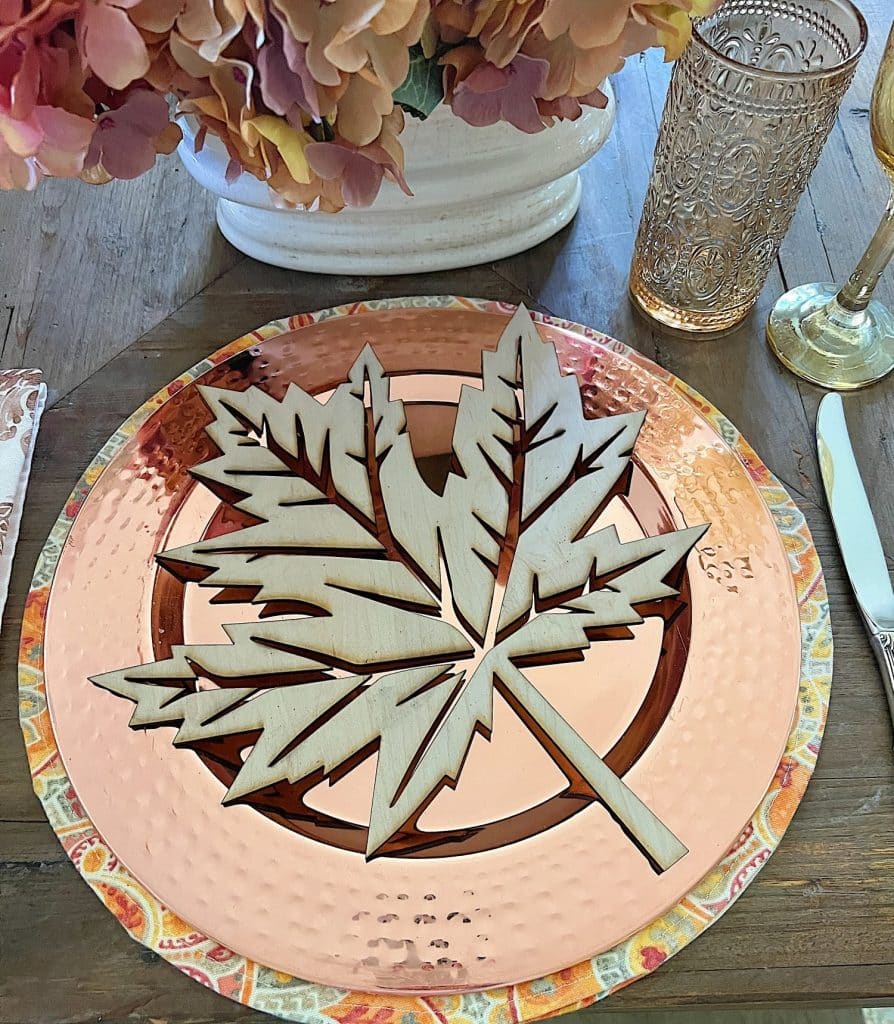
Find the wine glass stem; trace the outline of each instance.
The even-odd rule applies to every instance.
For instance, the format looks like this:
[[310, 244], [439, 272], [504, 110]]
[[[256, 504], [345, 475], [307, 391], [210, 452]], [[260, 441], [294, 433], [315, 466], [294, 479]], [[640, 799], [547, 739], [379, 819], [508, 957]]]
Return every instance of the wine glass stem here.
[[837, 302], [846, 311], [853, 314], [862, 313], [869, 304], [880, 277], [894, 254], [894, 190], [891, 191], [882, 221], [855, 270], [837, 296]]

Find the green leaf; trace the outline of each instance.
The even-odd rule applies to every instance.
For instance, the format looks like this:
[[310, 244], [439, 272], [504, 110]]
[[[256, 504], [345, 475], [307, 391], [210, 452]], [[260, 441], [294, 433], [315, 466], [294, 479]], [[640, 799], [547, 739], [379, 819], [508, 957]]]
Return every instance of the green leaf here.
[[410, 65], [406, 79], [393, 93], [393, 100], [402, 106], [405, 111], [418, 118], [426, 119], [442, 101], [444, 96], [443, 85], [443, 69], [439, 66], [437, 54], [426, 58], [420, 45], [416, 45], [410, 48]]

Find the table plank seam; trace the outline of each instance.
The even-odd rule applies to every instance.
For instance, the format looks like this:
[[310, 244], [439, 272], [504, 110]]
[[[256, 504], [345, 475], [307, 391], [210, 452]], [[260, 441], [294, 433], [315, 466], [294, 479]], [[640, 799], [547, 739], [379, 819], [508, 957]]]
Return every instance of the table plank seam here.
[[[140, 337], [150, 333], [167, 320], [174, 319], [183, 308], [203, 294], [230, 271], [251, 258], [247, 256], [241, 256], [232, 265], [224, 268], [194, 295], [186, 299], [171, 311], [149, 325]], [[48, 398], [47, 407], [45, 415], [50, 413], [53, 407], [57, 405], [62, 399], [66, 398], [86, 381], [79, 384], [74, 384], [64, 391], [51, 390]], [[92, 372], [88, 380], [100, 373], [122, 353], [114, 352]], [[29, 344], [26, 340], [25, 355]], [[135, 344], [141, 339], [138, 338]]]

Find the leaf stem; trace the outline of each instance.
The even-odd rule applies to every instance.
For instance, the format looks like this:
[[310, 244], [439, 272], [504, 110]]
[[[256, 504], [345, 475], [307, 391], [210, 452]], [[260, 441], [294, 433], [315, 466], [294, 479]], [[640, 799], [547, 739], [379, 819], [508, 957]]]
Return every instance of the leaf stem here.
[[667, 870], [689, 851], [643, 801], [619, 778], [550, 704], [534, 685], [510, 662], [497, 679], [497, 688], [545, 749], [569, 778], [580, 775], [634, 844], [658, 871]]

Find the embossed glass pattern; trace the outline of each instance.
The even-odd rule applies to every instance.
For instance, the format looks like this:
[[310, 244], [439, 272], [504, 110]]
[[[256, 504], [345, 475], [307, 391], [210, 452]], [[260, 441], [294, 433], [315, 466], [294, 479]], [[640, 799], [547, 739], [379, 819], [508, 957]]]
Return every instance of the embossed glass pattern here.
[[832, 126], [867, 39], [864, 19], [848, 0], [728, 0], [717, 13], [696, 23], [692, 42], [674, 69], [656, 149], [654, 167], [638, 234], [630, 280], [631, 296], [642, 310], [665, 325], [693, 332], [724, 331], [743, 319], [753, 306]]

